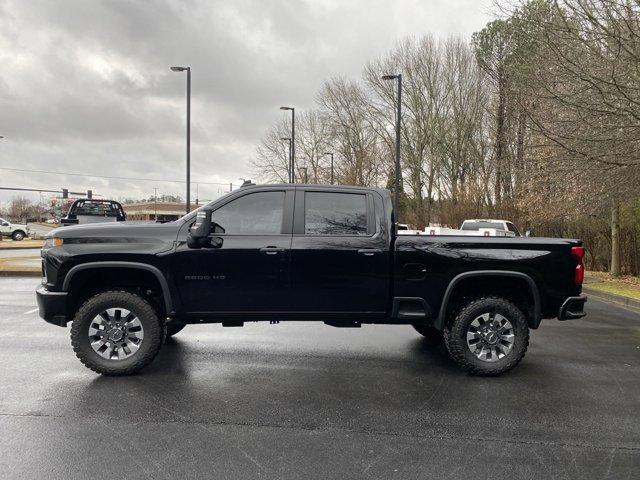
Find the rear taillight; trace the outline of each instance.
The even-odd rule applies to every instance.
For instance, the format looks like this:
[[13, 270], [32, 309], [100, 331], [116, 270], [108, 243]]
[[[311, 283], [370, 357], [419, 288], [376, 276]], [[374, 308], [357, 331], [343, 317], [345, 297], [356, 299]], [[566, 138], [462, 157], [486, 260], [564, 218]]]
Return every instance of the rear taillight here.
[[584, 267], [583, 263], [584, 253], [584, 247], [571, 247], [571, 255], [577, 260], [578, 264], [575, 269], [574, 274], [574, 281], [576, 285], [582, 285], [584, 278]]

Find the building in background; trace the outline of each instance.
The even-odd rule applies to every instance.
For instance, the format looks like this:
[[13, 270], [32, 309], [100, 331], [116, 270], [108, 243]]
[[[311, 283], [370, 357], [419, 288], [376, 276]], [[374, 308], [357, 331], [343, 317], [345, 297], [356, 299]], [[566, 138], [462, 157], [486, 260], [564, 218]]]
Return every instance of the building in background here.
[[[187, 205], [183, 202], [159, 202], [149, 201], [145, 202], [123, 204], [123, 208], [127, 216], [127, 221], [155, 221], [156, 219], [161, 222], [166, 222], [175, 220], [183, 216]], [[195, 210], [200, 205], [191, 204], [192, 210]]]

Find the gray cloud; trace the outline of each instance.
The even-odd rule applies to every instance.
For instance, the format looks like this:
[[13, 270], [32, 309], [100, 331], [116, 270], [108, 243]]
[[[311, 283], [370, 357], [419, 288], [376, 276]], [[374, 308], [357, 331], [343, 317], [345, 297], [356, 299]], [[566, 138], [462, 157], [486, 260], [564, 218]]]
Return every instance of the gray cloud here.
[[[490, 1], [407, 0], [392, 2], [379, 0], [265, 1], [112, 1], [60, 0], [40, 1], [0, 0], [0, 136], [0, 166], [149, 178], [182, 179], [184, 159], [184, 113], [185, 75], [168, 71], [169, 65], [189, 65], [193, 68], [192, 115], [192, 178], [205, 182], [236, 182], [247, 174], [248, 163], [264, 130], [282, 114], [277, 107], [290, 103], [301, 109], [310, 107], [324, 79], [337, 75], [358, 76], [366, 61], [383, 53], [404, 35], [469, 35], [489, 20]], [[93, 188], [103, 194], [118, 197], [148, 197], [156, 185], [164, 193], [181, 193], [185, 186], [177, 184], [15, 173], [0, 170], [1, 186]], [[222, 192], [218, 186], [201, 186], [201, 197], [212, 198]], [[12, 195], [0, 193], [0, 202]]]

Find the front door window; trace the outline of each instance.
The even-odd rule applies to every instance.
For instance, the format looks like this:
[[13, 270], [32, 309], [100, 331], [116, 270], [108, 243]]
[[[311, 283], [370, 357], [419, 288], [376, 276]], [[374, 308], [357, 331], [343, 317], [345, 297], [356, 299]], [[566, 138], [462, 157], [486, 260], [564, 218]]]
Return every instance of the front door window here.
[[224, 235], [277, 235], [281, 233], [282, 229], [285, 192], [257, 192], [240, 197], [214, 211], [212, 217], [212, 221], [223, 229]]

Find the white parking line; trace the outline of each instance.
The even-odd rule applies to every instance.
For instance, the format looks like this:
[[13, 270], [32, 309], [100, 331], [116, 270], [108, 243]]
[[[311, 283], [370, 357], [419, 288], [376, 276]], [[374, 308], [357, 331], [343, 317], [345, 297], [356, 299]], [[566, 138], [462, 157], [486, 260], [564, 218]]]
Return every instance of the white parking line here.
[[26, 315], [34, 313], [39, 310], [38, 309], [37, 307], [33, 309], [23, 313], [25, 314], [23, 315]]

